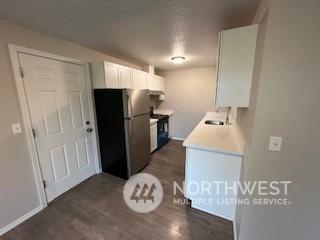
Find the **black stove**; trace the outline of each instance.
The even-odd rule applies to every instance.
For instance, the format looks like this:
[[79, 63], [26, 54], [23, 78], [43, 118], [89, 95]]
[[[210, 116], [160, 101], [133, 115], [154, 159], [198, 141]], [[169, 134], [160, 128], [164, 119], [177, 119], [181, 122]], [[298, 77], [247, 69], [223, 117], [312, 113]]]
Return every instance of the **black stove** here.
[[150, 114], [150, 118], [152, 119], [156, 119], [160, 120], [169, 118], [169, 116], [168, 115], [156, 114]]
[[169, 140], [169, 116], [167, 115], [157, 114], [153, 114], [153, 112], [150, 113], [150, 118], [153, 119], [158, 119], [157, 126], [157, 141], [158, 139], [157, 149], [159, 149], [165, 145]]

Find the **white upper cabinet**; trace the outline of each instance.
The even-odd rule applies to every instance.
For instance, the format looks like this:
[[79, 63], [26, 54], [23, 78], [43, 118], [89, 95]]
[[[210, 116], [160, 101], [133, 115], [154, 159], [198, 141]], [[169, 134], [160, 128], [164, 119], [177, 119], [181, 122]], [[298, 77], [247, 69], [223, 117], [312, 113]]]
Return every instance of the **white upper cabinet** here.
[[104, 64], [105, 70], [105, 76], [106, 88], [119, 88], [119, 80], [118, 65], [110, 63], [105, 62]]
[[216, 97], [215, 102], [216, 106], [248, 107], [249, 103], [252, 79], [253, 75], [254, 64], [256, 44], [258, 25], [251, 25], [249, 26], [243, 27], [222, 31], [219, 35], [219, 44], [217, 64], [217, 78]]
[[118, 67], [119, 73], [119, 87], [122, 88], [132, 88], [131, 73], [131, 69], [124, 67], [120, 66]]
[[147, 76], [146, 72], [139, 71], [137, 70], [133, 70], [132, 73], [132, 87], [135, 89], [146, 89], [148, 88], [147, 83]]
[[164, 92], [165, 91], [164, 84], [164, 78], [160, 76], [151, 74], [148, 74], [147, 78], [148, 82], [148, 89], [155, 91], [160, 91]]
[[148, 89], [153, 90], [157, 89], [156, 88], [156, 85], [154, 80], [154, 76], [156, 75], [151, 74], [147, 74], [147, 81]]
[[164, 78], [153, 74], [147, 74], [146, 72], [134, 69], [120, 65], [108, 62], [101, 63], [97, 63], [91, 64], [92, 80], [92, 84], [94, 89], [99, 88], [120, 88], [143, 89], [148, 89], [156, 91], [160, 91], [164, 92]]
[[156, 74], [154, 79], [156, 83], [156, 90], [159, 90], [164, 92], [165, 88], [164, 90], [164, 78], [160, 76], [157, 75]]

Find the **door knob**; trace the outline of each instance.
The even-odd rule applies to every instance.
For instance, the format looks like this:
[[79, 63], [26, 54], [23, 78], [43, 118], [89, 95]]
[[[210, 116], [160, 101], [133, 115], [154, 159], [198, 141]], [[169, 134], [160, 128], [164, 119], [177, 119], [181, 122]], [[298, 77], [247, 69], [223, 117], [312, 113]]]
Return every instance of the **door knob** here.
[[89, 133], [93, 131], [93, 129], [91, 128], [87, 128], [87, 132], [89, 132]]

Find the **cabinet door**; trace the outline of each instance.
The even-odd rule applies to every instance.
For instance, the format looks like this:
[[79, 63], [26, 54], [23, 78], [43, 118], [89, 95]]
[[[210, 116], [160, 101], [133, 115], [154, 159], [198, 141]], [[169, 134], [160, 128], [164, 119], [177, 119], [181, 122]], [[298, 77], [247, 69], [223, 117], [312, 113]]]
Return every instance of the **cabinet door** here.
[[118, 69], [118, 65], [109, 63], [105, 63], [104, 65], [105, 67], [105, 74], [106, 88], [119, 88], [119, 78]]
[[164, 78], [160, 76], [156, 75], [153, 75], [149, 74], [148, 77], [148, 89], [156, 91], [163, 91], [163, 93], [165, 89], [164, 88]]
[[154, 139], [152, 133], [152, 129], [153, 129], [151, 124], [150, 129], [150, 152], [152, 152], [154, 147]]
[[150, 152], [152, 152], [157, 149], [157, 123], [155, 123], [151, 125], [150, 128]]
[[154, 85], [154, 90], [158, 91], [162, 90], [160, 89], [161, 85], [159, 76], [154, 75], [153, 79]]
[[[227, 186], [231, 186], [240, 179], [240, 174], [242, 158], [240, 156], [236, 156], [189, 148], [187, 146], [186, 153], [186, 161], [185, 180], [186, 186], [192, 183], [196, 183], [200, 186], [204, 181], [212, 183], [215, 183], [222, 180]], [[226, 191], [221, 190], [220, 192], [214, 191], [194, 191], [193, 188], [185, 188], [185, 197], [190, 199], [192, 202], [191, 207], [201, 210], [205, 212], [219, 216], [230, 220], [234, 219], [236, 204], [205, 204], [213, 199], [217, 202], [221, 202], [226, 199], [230, 199], [232, 202], [237, 200], [237, 194], [232, 191]], [[201, 159], [201, 164], [199, 164], [199, 159]]]
[[157, 76], [157, 86], [158, 90], [163, 91], [163, 93], [165, 89], [164, 86], [164, 78], [160, 76]]
[[155, 76], [151, 74], [147, 74], [147, 86], [149, 90], [155, 90], [154, 82], [154, 78], [152, 77]]
[[254, 66], [255, 51], [257, 34], [257, 25], [252, 25], [250, 26], [227, 30], [220, 33], [218, 62], [217, 66], [217, 80], [216, 103], [217, 106], [225, 106], [248, 107], [250, 95], [252, 78]]
[[173, 136], [174, 121], [174, 115], [171, 115], [169, 118], [169, 138], [172, 138]]
[[132, 88], [131, 76], [131, 72], [130, 69], [122, 67], [119, 67], [119, 87], [122, 88]]
[[158, 89], [158, 85], [157, 76], [152, 74], [148, 74], [148, 89], [155, 91], [159, 90]]
[[147, 74], [145, 72], [139, 71], [132, 71], [132, 87], [135, 89], [147, 89]]

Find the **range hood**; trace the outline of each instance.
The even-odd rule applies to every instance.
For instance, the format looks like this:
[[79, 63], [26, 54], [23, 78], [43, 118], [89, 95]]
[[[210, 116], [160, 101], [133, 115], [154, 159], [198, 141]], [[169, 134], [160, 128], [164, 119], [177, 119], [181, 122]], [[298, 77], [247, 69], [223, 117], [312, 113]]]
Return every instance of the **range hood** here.
[[149, 90], [149, 95], [158, 96], [166, 94], [162, 91], [160, 90], [159, 90]]

